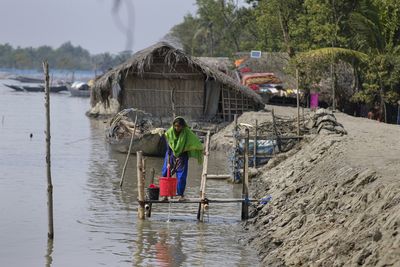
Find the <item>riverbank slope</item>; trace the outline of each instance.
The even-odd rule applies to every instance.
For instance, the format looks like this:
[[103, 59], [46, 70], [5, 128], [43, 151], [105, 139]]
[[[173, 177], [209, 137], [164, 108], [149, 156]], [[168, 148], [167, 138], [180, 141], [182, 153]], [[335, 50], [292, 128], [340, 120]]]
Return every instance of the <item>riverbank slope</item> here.
[[262, 168], [258, 177], [252, 180], [252, 191], [257, 198], [272, 194], [272, 202], [267, 205], [254, 207], [252, 218], [244, 224], [248, 232], [248, 240], [257, 250], [264, 265], [269, 266], [396, 266], [400, 261], [400, 177], [400, 127], [361, 118], [356, 118], [340, 113], [334, 114], [347, 131], [348, 135], [315, 135], [303, 141], [301, 145], [283, 155], [278, 161], [274, 160]]

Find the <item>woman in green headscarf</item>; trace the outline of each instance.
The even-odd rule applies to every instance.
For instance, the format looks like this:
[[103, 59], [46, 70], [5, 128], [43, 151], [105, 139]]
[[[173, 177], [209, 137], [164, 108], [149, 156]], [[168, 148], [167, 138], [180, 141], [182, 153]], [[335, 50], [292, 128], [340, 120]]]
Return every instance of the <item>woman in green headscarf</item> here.
[[170, 171], [171, 176], [176, 173], [177, 179], [177, 195], [180, 196], [180, 200], [184, 200], [184, 193], [186, 185], [186, 181], [188, 172], [188, 160], [190, 156], [197, 159], [199, 164], [202, 163], [203, 155], [203, 147], [199, 139], [187, 125], [185, 121], [182, 117], [176, 117], [173, 122], [173, 125], [166, 131], [165, 136], [167, 143], [167, 150], [164, 161], [164, 165], [162, 170], [162, 174], [165, 178], [168, 174], [168, 167]]

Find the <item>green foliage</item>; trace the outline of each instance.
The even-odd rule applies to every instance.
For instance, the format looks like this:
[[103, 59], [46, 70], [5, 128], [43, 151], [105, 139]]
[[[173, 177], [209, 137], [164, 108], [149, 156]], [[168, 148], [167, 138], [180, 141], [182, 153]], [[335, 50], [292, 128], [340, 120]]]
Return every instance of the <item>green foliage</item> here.
[[309, 61], [311, 65], [317, 61], [320, 62], [324, 62], [325, 64], [329, 64], [334, 62], [338, 62], [340, 60], [354, 65], [355, 64], [367, 63], [369, 58], [367, 54], [357, 51], [349, 49], [333, 47], [327, 47], [300, 53], [297, 56], [297, 62], [305, 64]]
[[364, 82], [363, 86], [364, 90], [357, 93], [352, 99], [354, 101], [358, 101], [371, 104], [382, 103], [396, 104], [396, 103], [400, 98], [400, 46], [393, 49], [382, 54], [372, 54], [369, 58], [369, 63], [364, 72]]
[[27, 47], [29, 48], [14, 48], [8, 44], [0, 45], [0, 67], [24, 69], [41, 69], [42, 60], [47, 60], [52, 68], [78, 70], [76, 69], [87, 70], [97, 69], [104, 71], [114, 66], [123, 62], [131, 56], [131, 51], [124, 51], [117, 55], [113, 55], [106, 53], [91, 56], [88, 51], [79, 46], [73, 46], [70, 42], [66, 42], [58, 48], [54, 49], [49, 46], [41, 46], [37, 48]]
[[254, 12], [252, 8], [241, 7], [237, 5], [236, 1], [232, 0], [196, 0], [198, 10], [196, 16], [186, 15], [183, 22], [172, 28], [171, 34], [180, 40], [186, 52], [196, 56], [225, 56], [245, 50], [255, 49], [257, 44], [258, 34]]
[[[198, 10], [196, 16], [189, 15], [185, 17], [184, 22], [176, 26], [172, 31], [182, 42], [186, 51], [196, 56], [229, 56], [238, 51], [248, 51], [252, 49], [260, 49], [264, 51], [272, 51], [287, 52], [295, 65], [300, 71], [300, 81], [303, 88], [310, 88], [322, 79], [331, 78], [336, 82], [337, 73], [330, 74], [330, 64], [334, 62], [334, 67], [346, 62], [352, 65], [356, 81], [350, 91], [358, 91], [351, 100], [372, 104], [379, 103], [393, 103], [399, 100], [400, 86], [400, 0], [361, 0], [357, 1], [335, 0], [247, 0], [248, 5], [239, 7], [231, 0], [197, 0]], [[294, 66], [289, 72], [294, 73]]]

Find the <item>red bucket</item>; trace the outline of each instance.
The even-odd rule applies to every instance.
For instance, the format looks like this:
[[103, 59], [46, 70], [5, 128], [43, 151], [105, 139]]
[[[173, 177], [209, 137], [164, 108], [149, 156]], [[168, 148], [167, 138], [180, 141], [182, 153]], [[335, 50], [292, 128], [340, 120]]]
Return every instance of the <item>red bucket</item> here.
[[159, 177], [160, 196], [167, 197], [171, 197], [176, 196], [177, 183], [177, 179], [176, 178], [168, 177]]

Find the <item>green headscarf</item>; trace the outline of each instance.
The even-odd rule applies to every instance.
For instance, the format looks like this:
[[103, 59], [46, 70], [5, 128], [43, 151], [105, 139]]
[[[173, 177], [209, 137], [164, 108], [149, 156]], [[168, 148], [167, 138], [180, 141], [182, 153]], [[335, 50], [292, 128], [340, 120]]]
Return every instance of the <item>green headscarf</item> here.
[[[182, 130], [179, 135], [176, 134], [173, 126], [168, 129], [165, 134], [166, 139], [175, 156], [178, 157], [184, 152], [188, 152], [188, 157], [192, 157], [197, 159], [199, 164], [201, 164], [203, 159], [203, 147], [199, 139], [196, 135], [185, 123]], [[174, 122], [179, 118], [184, 119], [180, 117], [175, 117]]]

